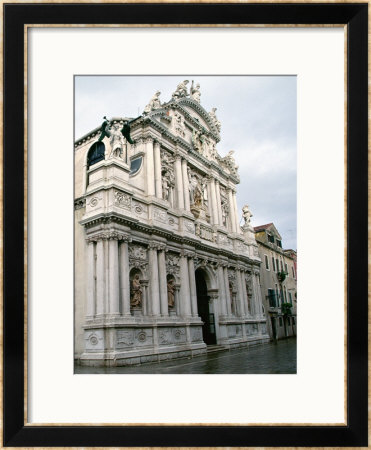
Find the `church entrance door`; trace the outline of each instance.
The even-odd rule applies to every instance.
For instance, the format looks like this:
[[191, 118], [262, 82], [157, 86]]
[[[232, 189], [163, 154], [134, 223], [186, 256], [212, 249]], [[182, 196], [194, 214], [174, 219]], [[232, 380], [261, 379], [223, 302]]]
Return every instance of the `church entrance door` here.
[[197, 299], [198, 313], [204, 323], [202, 328], [203, 334], [203, 340], [207, 345], [211, 345], [216, 344], [215, 319], [214, 314], [210, 312], [209, 305], [209, 298], [207, 290], [207, 286], [204, 273], [199, 269], [195, 271]]

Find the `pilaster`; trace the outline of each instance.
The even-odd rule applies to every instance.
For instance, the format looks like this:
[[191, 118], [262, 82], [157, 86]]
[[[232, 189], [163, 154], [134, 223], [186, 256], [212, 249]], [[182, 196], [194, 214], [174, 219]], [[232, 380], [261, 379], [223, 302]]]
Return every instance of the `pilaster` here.
[[194, 258], [195, 254], [189, 256], [188, 263], [189, 280], [190, 288], [191, 304], [192, 316], [196, 317], [198, 316], [197, 299], [196, 284], [195, 279]]
[[89, 240], [87, 243], [87, 248], [86, 269], [87, 273], [86, 296], [86, 301], [87, 299], [86, 308], [86, 317], [93, 317], [95, 314], [95, 266], [96, 264], [94, 252], [94, 247], [95, 245], [94, 241]]
[[157, 249], [157, 244], [150, 244], [149, 249], [150, 284], [149, 289], [150, 287], [151, 314], [155, 316], [160, 315], [160, 300], [159, 279]]
[[184, 195], [182, 174], [181, 161], [181, 156], [176, 154], [175, 159], [175, 169], [176, 187], [177, 207], [180, 209], [184, 209]]
[[184, 202], [184, 208], [188, 211], [190, 211], [190, 200], [189, 187], [189, 183], [187, 171], [187, 161], [183, 158], [181, 163], [182, 167], [182, 174], [183, 182]]
[[157, 140], [154, 143], [154, 162], [155, 184], [155, 191], [156, 197], [162, 199], [162, 189], [161, 168], [161, 161], [160, 148], [160, 144]]
[[154, 196], [156, 191], [155, 186], [154, 162], [153, 142], [153, 138], [146, 138], [146, 152], [147, 166], [146, 170], [147, 186], [147, 195], [150, 196]]
[[128, 239], [121, 241], [120, 248], [120, 270], [119, 268], [120, 276], [120, 284], [121, 302], [121, 306], [122, 312], [124, 316], [130, 316], [130, 290], [129, 269], [128, 271], [129, 265], [129, 258], [128, 243]]
[[220, 188], [220, 184], [218, 180], [215, 180], [216, 190], [216, 201], [217, 205], [218, 221], [220, 225], [223, 225], [223, 220], [222, 216], [221, 203]]
[[165, 251], [165, 247], [160, 247], [158, 251], [158, 260], [159, 282], [160, 294], [161, 316], [168, 316], [169, 314], [168, 309], [167, 286], [166, 274]]
[[191, 302], [190, 295], [189, 276], [188, 263], [186, 254], [182, 251], [180, 258], [180, 270], [181, 286], [180, 290], [181, 306], [181, 315], [187, 317], [191, 317], [192, 313], [191, 312]]
[[110, 236], [108, 241], [109, 251], [109, 310], [110, 314], [116, 315], [120, 315], [119, 298], [119, 279], [118, 256], [118, 241], [116, 236]]

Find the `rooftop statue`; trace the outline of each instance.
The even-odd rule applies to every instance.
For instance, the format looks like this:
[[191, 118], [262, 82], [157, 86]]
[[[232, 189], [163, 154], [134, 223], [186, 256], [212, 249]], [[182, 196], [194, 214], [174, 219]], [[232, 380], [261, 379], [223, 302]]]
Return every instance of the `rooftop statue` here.
[[101, 126], [100, 131], [101, 129], [101, 134], [98, 140], [98, 141], [102, 141], [105, 137], [110, 137], [109, 129], [109, 125], [110, 123], [106, 116], [103, 117], [104, 121]]
[[157, 91], [152, 97], [149, 102], [146, 106], [143, 112], [145, 114], [147, 114], [153, 110], [159, 109], [161, 107], [161, 103], [159, 97], [161, 93], [160, 91]]
[[238, 165], [236, 165], [235, 160], [233, 156], [234, 152], [232, 149], [231, 151], [229, 151], [227, 155], [224, 157], [219, 158], [219, 161], [234, 175], [238, 175]]
[[194, 81], [192, 79], [192, 84], [190, 88], [190, 95], [192, 99], [199, 103], [200, 103], [200, 95], [201, 97], [200, 89], [200, 85], [198, 82], [195, 87], [194, 85]]
[[134, 121], [126, 121], [128, 120], [124, 121], [122, 130], [121, 131], [122, 134], [130, 144], [134, 144], [134, 141], [131, 139], [130, 134], [130, 123]]
[[189, 84], [189, 80], [184, 80], [183, 82], [179, 83], [177, 87], [175, 92], [172, 94], [172, 98], [177, 100], [177, 99], [188, 96], [187, 87], [188, 82]]
[[214, 107], [209, 113], [209, 115], [213, 123], [213, 124], [217, 129], [220, 134], [221, 127], [221, 124], [219, 120], [217, 118], [215, 113], [217, 109], [217, 108]]
[[249, 209], [249, 207], [246, 203], [246, 205], [244, 205], [242, 209], [244, 222], [244, 226], [250, 226], [251, 217], [253, 217], [253, 215]]

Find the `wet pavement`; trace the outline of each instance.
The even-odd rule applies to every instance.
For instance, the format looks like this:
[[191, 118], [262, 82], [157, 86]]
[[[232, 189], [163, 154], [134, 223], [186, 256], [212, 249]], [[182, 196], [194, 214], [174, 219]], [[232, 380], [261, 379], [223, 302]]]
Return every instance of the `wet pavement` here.
[[75, 374], [179, 374], [296, 374], [296, 338], [289, 338], [274, 342], [253, 346], [248, 348], [210, 353], [192, 358], [172, 360], [165, 362], [144, 364], [136, 366], [104, 368], [87, 367], [75, 366]]

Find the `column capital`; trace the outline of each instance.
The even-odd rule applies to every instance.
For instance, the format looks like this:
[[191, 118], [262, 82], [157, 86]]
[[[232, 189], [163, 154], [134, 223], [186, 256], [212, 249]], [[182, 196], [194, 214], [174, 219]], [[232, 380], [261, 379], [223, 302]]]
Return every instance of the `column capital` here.
[[146, 143], [152, 143], [154, 142], [154, 138], [151, 136], [147, 136], [143, 137], [143, 142]]
[[196, 257], [196, 253], [194, 251], [188, 250], [183, 250], [185, 249], [181, 250], [180, 254], [185, 257], [194, 259]]
[[150, 241], [148, 245], [149, 250], [150, 249], [154, 249], [160, 251], [165, 251], [166, 249], [166, 244], [154, 241]]
[[153, 141], [154, 147], [160, 148], [159, 147], [161, 146], [161, 142], [159, 140], [155, 139]]

